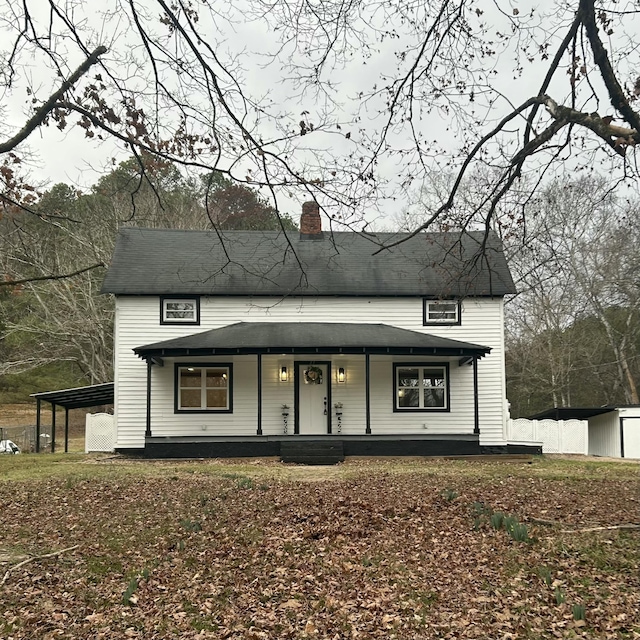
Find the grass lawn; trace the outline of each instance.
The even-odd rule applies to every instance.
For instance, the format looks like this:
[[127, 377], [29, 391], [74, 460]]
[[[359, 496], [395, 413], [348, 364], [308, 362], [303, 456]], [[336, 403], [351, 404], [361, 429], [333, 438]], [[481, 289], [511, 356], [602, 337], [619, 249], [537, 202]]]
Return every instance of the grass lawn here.
[[432, 460], [385, 461], [355, 460], [330, 468], [295, 467], [267, 460], [235, 464], [216, 461], [142, 462], [109, 456], [55, 455], [0, 456], [0, 604], [0, 638], [154, 638], [313, 639], [422, 638], [640, 638], [639, 529], [603, 528], [640, 522], [639, 464], [539, 459], [531, 464]]

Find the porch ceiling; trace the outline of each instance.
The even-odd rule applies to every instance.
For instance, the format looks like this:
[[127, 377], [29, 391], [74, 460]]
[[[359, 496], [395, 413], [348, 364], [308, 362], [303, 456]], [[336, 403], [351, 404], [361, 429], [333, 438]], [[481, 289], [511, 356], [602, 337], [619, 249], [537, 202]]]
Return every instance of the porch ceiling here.
[[227, 326], [174, 339], [138, 347], [133, 350], [140, 358], [189, 356], [223, 354], [247, 354], [268, 353], [297, 354], [334, 353], [357, 354], [366, 353], [375, 354], [455, 356], [474, 356], [481, 357], [491, 352], [489, 347], [450, 339], [382, 324], [267, 322], [240, 322]]

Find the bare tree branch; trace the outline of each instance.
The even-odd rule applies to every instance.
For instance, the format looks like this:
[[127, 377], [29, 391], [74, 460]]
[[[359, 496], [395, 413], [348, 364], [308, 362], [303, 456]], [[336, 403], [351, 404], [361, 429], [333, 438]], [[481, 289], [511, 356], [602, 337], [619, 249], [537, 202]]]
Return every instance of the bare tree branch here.
[[42, 125], [47, 117], [55, 107], [56, 104], [64, 95], [93, 65], [97, 63], [100, 56], [106, 53], [107, 49], [103, 46], [99, 46], [88, 57], [74, 72], [70, 77], [61, 84], [60, 88], [51, 95], [47, 101], [38, 108], [32, 117], [28, 120], [24, 126], [15, 136], [0, 144], [0, 153], [7, 153], [13, 150], [22, 142], [38, 127]]
[[67, 279], [72, 278], [86, 272], [99, 268], [106, 268], [106, 264], [102, 262], [80, 269], [71, 273], [61, 274], [53, 274], [41, 276], [36, 276], [15, 280], [0, 280], [0, 287], [12, 287], [32, 282], [43, 281], [50, 281]]

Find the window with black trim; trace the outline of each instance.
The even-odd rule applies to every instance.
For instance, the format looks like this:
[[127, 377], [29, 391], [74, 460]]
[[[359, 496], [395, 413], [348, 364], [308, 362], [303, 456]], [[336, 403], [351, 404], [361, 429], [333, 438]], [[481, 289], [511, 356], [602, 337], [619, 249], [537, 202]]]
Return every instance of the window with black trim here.
[[200, 324], [200, 301], [199, 297], [162, 297], [160, 301], [160, 320], [161, 324]]
[[232, 412], [232, 364], [176, 364], [175, 373], [175, 412]]
[[400, 412], [405, 411], [449, 411], [449, 369], [448, 364], [394, 363], [394, 411]]
[[459, 300], [435, 300], [425, 299], [423, 302], [423, 325], [457, 325], [461, 324], [461, 305]]

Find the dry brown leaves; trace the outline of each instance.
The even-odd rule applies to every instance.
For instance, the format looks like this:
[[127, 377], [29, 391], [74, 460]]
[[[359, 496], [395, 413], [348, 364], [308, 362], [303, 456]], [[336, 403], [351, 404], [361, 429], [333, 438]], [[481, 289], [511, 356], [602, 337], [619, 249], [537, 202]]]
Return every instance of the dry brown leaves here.
[[[351, 479], [313, 482], [214, 476], [185, 467], [168, 477], [67, 478], [45, 481], [0, 483], [0, 546], [36, 556], [78, 544], [79, 548], [54, 558], [31, 562], [12, 574], [0, 591], [0, 638], [224, 638], [237, 639], [306, 638], [336, 640], [378, 638], [640, 638], [640, 591], [637, 532], [561, 533], [562, 529], [638, 522], [638, 485], [633, 480], [580, 478], [549, 480], [520, 476], [496, 478], [423, 473], [372, 473], [365, 467]], [[474, 505], [476, 501], [513, 515], [528, 525], [534, 542], [521, 544], [484, 522], [474, 528]], [[572, 606], [585, 605], [586, 620], [574, 620]], [[534, 519], [558, 522], [549, 526], [531, 524]], [[444, 489], [456, 490], [457, 497], [443, 494]], [[128, 605], [122, 598], [129, 586]]]

